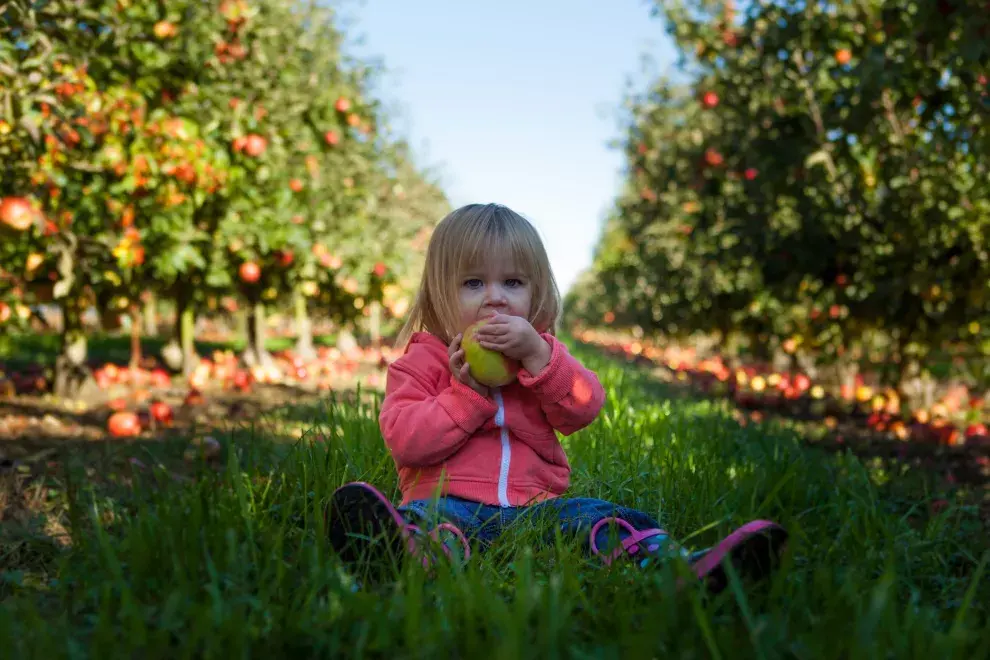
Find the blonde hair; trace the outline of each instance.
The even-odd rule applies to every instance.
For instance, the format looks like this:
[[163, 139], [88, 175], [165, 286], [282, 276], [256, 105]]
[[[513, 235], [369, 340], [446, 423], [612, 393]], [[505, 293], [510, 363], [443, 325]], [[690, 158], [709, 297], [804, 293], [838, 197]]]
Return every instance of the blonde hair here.
[[452, 332], [459, 320], [459, 279], [471, 268], [484, 261], [488, 255], [502, 251], [511, 256], [515, 263], [530, 280], [532, 289], [532, 301], [528, 320], [538, 332], [556, 333], [561, 307], [560, 295], [543, 242], [534, 226], [521, 215], [501, 204], [468, 204], [449, 213], [435, 228], [428, 245], [424, 270], [417, 295], [408, 317], [396, 340], [396, 345], [403, 348], [414, 332], [426, 330], [448, 344], [456, 333]]

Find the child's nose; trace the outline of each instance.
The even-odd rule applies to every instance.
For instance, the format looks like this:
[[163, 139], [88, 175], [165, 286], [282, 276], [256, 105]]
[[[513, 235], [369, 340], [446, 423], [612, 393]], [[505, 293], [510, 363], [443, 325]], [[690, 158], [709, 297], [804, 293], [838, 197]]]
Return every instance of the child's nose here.
[[505, 292], [501, 286], [497, 284], [494, 284], [486, 287], [486, 301], [489, 305], [504, 304], [506, 300]]

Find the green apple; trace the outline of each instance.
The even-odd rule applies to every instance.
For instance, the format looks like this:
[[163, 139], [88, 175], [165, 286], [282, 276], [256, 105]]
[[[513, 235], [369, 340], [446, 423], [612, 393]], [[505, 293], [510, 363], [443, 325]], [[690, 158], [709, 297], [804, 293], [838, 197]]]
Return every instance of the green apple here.
[[515, 379], [520, 366], [518, 362], [506, 357], [500, 352], [482, 347], [475, 336], [477, 330], [487, 323], [486, 319], [473, 324], [464, 331], [461, 344], [465, 352], [465, 360], [469, 366], [471, 375], [478, 383], [490, 387], [500, 387], [510, 383]]

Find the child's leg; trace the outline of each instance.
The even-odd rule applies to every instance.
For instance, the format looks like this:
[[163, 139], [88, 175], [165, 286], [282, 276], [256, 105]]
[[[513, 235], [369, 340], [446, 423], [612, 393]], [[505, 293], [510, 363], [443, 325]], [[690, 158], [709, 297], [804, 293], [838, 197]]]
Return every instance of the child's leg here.
[[[726, 567], [729, 563], [742, 576], [757, 580], [767, 577], [776, 566], [786, 546], [788, 535], [784, 528], [770, 521], [756, 520], [741, 526], [711, 548], [689, 553], [671, 540], [662, 529], [650, 527], [655, 521], [645, 513], [623, 507], [616, 507], [614, 515], [600, 519], [591, 531], [589, 543], [597, 545], [592, 551], [602, 555], [607, 564], [626, 553], [636, 558], [647, 555], [647, 561], [640, 560], [640, 565], [646, 565], [654, 556], [670, 557], [678, 554], [691, 564], [694, 574], [713, 592], [719, 592], [729, 584]], [[602, 528], [615, 525], [620, 528], [618, 543], [602, 546], [600, 540]]]
[[482, 550], [500, 533], [501, 529], [498, 507], [494, 507], [456, 497], [447, 496], [431, 499], [415, 500], [398, 509], [407, 522], [429, 532], [441, 543], [449, 555], [454, 552], [466, 559], [470, 556], [469, 538], [480, 541]]
[[653, 557], [668, 557], [673, 553], [686, 555], [660, 526], [657, 521], [646, 513], [594, 498], [554, 498], [529, 507], [528, 515], [536, 517], [551, 516], [563, 534], [584, 537], [586, 551], [590, 554], [604, 556], [606, 564], [623, 555], [635, 556], [643, 566]]
[[562, 532], [587, 534], [587, 546], [591, 553], [602, 556], [606, 564], [624, 556], [635, 558], [642, 567], [657, 559], [679, 555], [691, 564], [696, 575], [714, 591], [719, 591], [726, 586], [725, 560], [729, 560], [738, 571], [755, 579], [763, 578], [771, 571], [786, 545], [787, 532], [780, 526], [768, 521], [754, 521], [741, 527], [710, 549], [689, 553], [674, 542], [652, 517], [643, 512], [592, 498], [557, 498], [532, 506], [531, 514], [552, 513], [559, 519]]

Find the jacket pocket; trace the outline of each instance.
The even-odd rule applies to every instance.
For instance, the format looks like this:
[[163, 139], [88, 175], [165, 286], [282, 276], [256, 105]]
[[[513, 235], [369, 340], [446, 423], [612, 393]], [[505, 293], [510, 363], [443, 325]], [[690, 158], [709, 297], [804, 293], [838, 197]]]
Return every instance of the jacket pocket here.
[[563, 467], [569, 467], [565, 453], [556, 434], [551, 429], [545, 432], [535, 433], [513, 429], [512, 431], [518, 440], [529, 446], [544, 462]]

